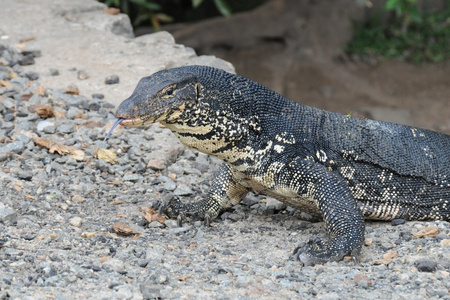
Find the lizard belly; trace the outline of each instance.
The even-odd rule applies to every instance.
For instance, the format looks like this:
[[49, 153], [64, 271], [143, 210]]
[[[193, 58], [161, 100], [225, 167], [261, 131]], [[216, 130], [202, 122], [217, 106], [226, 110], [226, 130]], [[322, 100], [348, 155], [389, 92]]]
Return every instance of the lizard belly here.
[[295, 190], [289, 187], [283, 185], [275, 184], [268, 185], [268, 181], [266, 179], [256, 176], [249, 176], [244, 174], [240, 172], [236, 172], [234, 175], [238, 182], [245, 187], [250, 189], [257, 194], [267, 195], [280, 201], [294, 208], [316, 215], [321, 216], [319, 209], [318, 209], [316, 200], [306, 196], [302, 196], [298, 194]]

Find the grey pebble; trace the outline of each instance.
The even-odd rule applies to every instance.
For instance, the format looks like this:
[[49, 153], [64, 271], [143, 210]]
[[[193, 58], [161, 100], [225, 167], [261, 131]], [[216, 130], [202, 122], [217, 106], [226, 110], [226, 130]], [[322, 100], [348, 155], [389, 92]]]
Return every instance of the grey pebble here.
[[115, 271], [115, 272], [124, 270], [124, 262], [118, 259], [114, 258], [109, 258], [111, 259], [107, 259], [102, 265], [102, 268], [108, 271]]
[[16, 62], [18, 63], [18, 64], [22, 66], [32, 65], [35, 64], [35, 61], [33, 56], [31, 55], [26, 55], [28, 56], [24, 56]]
[[287, 205], [286, 204], [282, 202], [272, 198], [268, 198], [266, 202], [266, 205], [267, 209], [271, 209], [279, 211], [286, 208]]
[[[94, 94], [90, 95], [92, 96], [92, 98], [100, 99], [104, 99], [104, 95], [99, 93]], [[108, 108], [114, 108], [114, 105], [107, 103]], [[113, 106], [110, 106], [111, 105]]]
[[11, 224], [16, 222], [17, 220], [17, 213], [13, 209], [7, 208], [1, 201], [0, 204], [0, 223]]
[[77, 74], [77, 78], [80, 80], [84, 80], [89, 78], [89, 76], [86, 71], [82, 70], [78, 70]]
[[112, 75], [105, 78], [105, 84], [106, 84], [110, 85], [119, 83], [119, 76], [117, 75]]
[[21, 172], [18, 174], [18, 178], [24, 180], [30, 181], [33, 177], [33, 176], [32, 172], [28, 171], [23, 171], [25, 172]]
[[169, 228], [179, 228], [177, 220], [171, 219], [169, 219], [165, 221], [165, 225]]
[[16, 141], [11, 143], [10, 143], [3, 146], [0, 146], [0, 153], [7, 152], [20, 153], [24, 150], [25, 146], [25, 144], [21, 141]]
[[174, 195], [179, 196], [188, 196], [193, 194], [193, 193], [192, 189], [185, 184], [181, 183], [182, 184], [178, 184], [176, 189], [174, 191]]
[[394, 226], [396, 226], [401, 225], [406, 223], [406, 220], [402, 219], [395, 219], [391, 221], [391, 225]]
[[36, 72], [32, 71], [28, 71], [25, 75], [29, 78], [27, 79], [34, 81], [39, 79], [39, 74]]
[[78, 108], [74, 106], [71, 106], [68, 110], [66, 116], [69, 119], [75, 119], [77, 117], [83, 116], [83, 111]]
[[164, 288], [164, 285], [160, 285], [148, 283], [144, 283], [139, 286], [141, 294], [144, 299], [162, 299], [161, 290], [165, 289]]
[[50, 75], [53, 76], [58, 76], [60, 74], [58, 69], [50, 68], [49, 71]]
[[139, 259], [138, 262], [139, 267], [145, 268], [148, 264], [149, 262], [149, 260], [145, 259]]
[[38, 122], [36, 128], [38, 131], [42, 131], [47, 127], [52, 126], [54, 129], [55, 125], [54, 121], [50, 120], [43, 120]]
[[126, 174], [123, 178], [124, 182], [125, 181], [137, 182], [140, 178], [141, 177], [137, 174]]
[[415, 262], [415, 264], [417, 268], [420, 272], [432, 272], [436, 271], [437, 267], [437, 263], [433, 261], [429, 260], [419, 260]]
[[70, 134], [74, 132], [75, 130], [75, 125], [72, 123], [64, 123], [57, 126], [58, 133], [59, 132], [63, 134]]
[[182, 227], [170, 228], [169, 230], [169, 234], [178, 234], [186, 232], [191, 230], [192, 228], [192, 226], [184, 226], [186, 227]]

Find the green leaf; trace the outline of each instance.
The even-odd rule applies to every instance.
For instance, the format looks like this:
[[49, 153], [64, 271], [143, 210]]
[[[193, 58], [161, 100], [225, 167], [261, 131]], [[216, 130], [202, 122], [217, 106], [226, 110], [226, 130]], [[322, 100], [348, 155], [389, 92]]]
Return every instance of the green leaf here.
[[200, 6], [203, 1], [204, 0], [192, 0], [192, 4], [193, 8], [198, 8], [196, 7]]
[[133, 25], [136, 27], [140, 25], [142, 23], [148, 20], [151, 20], [151, 16], [146, 14], [139, 14], [134, 20]]
[[398, 5], [399, 7], [399, 1], [402, 1], [400, 0], [389, 0], [385, 3], [384, 8], [387, 10], [394, 10]]
[[217, 8], [222, 15], [226, 17], [230, 17], [232, 13], [230, 8], [226, 0], [214, 0], [214, 2]]
[[140, 8], [144, 8], [148, 10], [154, 11], [161, 10], [161, 6], [157, 3], [153, 2], [150, 2], [146, 0], [129, 0], [132, 2], [140, 6]]
[[173, 17], [170, 16], [164, 13], [157, 13], [155, 16], [159, 21], [169, 23], [167, 22], [171, 22], [173, 21]]

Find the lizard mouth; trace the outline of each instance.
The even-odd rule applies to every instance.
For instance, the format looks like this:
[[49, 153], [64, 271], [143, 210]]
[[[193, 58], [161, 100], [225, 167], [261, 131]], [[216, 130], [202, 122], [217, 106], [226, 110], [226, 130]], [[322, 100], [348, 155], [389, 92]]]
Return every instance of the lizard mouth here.
[[118, 118], [111, 128], [110, 129], [104, 139], [105, 142], [107, 138], [108, 138], [117, 126], [120, 125], [126, 127], [136, 127], [151, 123], [154, 123], [154, 118], [151, 118], [144, 120], [140, 118], [126, 118], [128, 119], [122, 118]]
[[151, 123], [153, 123], [153, 118], [152, 118], [145, 120], [144, 120], [140, 118], [121, 119], [120, 119], [120, 118], [117, 120], [122, 120], [118, 123], [122, 126], [127, 127], [136, 127]]

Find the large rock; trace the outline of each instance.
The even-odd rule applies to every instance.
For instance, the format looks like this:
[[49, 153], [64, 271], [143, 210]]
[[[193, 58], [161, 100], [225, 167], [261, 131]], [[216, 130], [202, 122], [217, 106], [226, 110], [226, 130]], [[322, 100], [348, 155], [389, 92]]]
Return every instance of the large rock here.
[[[162, 69], [190, 64], [203, 64], [216, 66], [234, 72], [233, 65], [211, 56], [198, 58], [194, 50], [177, 44], [169, 33], [163, 32], [144, 36], [134, 39], [128, 17], [122, 14], [111, 15], [104, 12], [106, 6], [93, 0], [43, 0], [39, 1], [29, 0], [18, 1], [14, 0], [3, 0], [0, 6], [0, 37], [3, 43], [10, 45], [18, 45], [23, 50], [41, 50], [42, 56], [35, 59], [35, 64], [24, 67], [28, 71], [37, 71], [40, 75], [39, 82], [50, 88], [64, 88], [70, 84], [78, 86], [81, 94], [87, 96], [100, 93], [105, 95], [107, 100], [116, 105], [131, 94], [139, 79]], [[114, 74], [118, 75], [120, 80], [119, 84], [105, 85], [105, 78]], [[77, 70], [83, 70], [90, 77], [83, 80], [77, 78]], [[53, 77], [50, 73], [50, 69], [58, 69], [59, 75]]]

